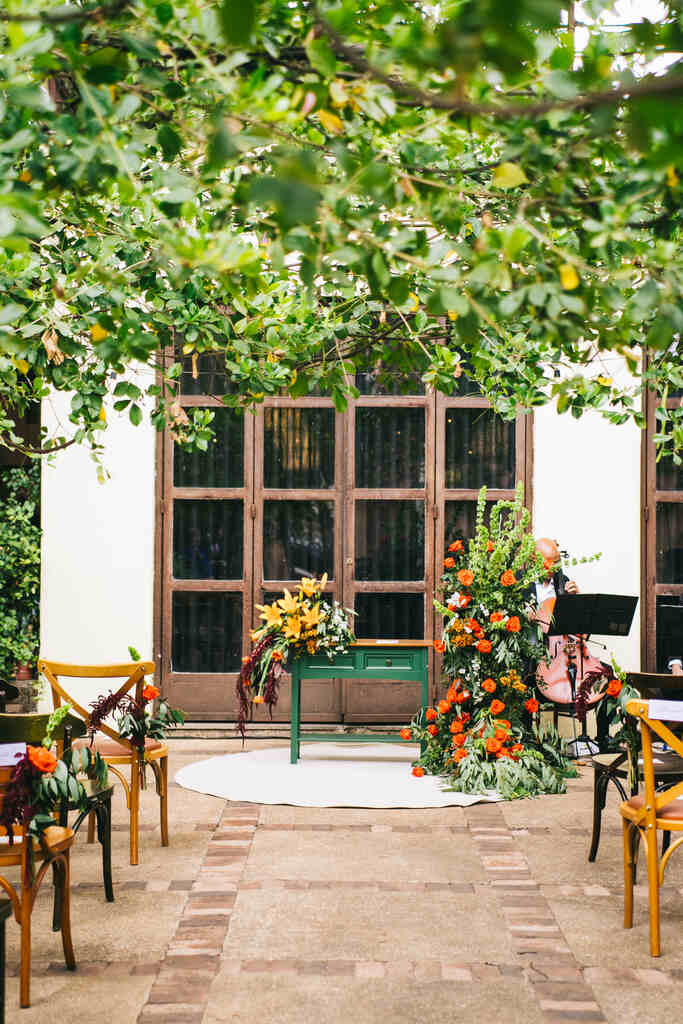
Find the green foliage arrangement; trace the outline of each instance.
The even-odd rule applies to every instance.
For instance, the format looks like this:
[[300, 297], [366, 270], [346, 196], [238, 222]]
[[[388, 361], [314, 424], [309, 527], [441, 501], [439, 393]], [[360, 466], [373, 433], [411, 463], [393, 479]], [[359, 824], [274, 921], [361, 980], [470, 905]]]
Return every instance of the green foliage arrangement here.
[[[419, 373], [425, 382], [449, 394], [465, 367], [505, 417], [550, 401], [575, 416], [596, 408], [613, 422], [642, 421], [641, 391], [652, 388], [658, 403], [657, 441], [662, 452], [681, 454], [683, 411], [665, 400], [682, 388], [683, 250], [680, 244], [683, 161], [683, 15], [678, 0], [661, 0], [656, 21], [617, 19], [606, 0], [501, 3], [464, 0], [422, 5], [409, 0], [207, 0], [206, 4], [127, 0], [52, 4], [47, 0], [14, 0], [0, 9], [3, 56], [0, 84], [0, 443], [22, 449], [16, 416], [54, 388], [71, 394], [70, 424], [42, 437], [41, 453], [81, 442], [100, 449], [110, 406], [138, 425], [148, 413], [157, 429], [169, 423], [180, 441], [204, 449], [211, 439], [211, 410], [181, 406], [177, 384], [183, 368], [197, 375], [208, 352], [226, 372], [222, 400], [241, 409], [283, 391], [296, 398], [319, 389], [344, 408], [358, 368], [382, 366], [388, 374]], [[162, 370], [161, 381], [129, 372], [139, 366]]]
[[457, 539], [449, 547], [442, 578], [443, 602], [435, 601], [435, 608], [445, 617], [442, 639], [436, 646], [443, 655], [443, 670], [450, 683], [446, 696], [433, 708], [424, 709], [401, 734], [404, 739], [424, 743], [426, 749], [412, 770], [418, 777], [426, 772], [446, 776], [449, 789], [479, 794], [495, 789], [505, 800], [564, 791], [566, 778], [577, 774], [564, 754], [562, 741], [554, 729], [538, 721], [539, 704], [534, 695], [535, 667], [547, 655], [541, 628], [531, 614], [536, 604], [534, 584], [552, 569], [536, 551], [530, 531], [530, 514], [524, 507], [521, 483], [513, 501], [496, 502], [486, 525], [486, 488], [482, 488], [478, 499], [475, 534], [466, 544]]
[[39, 522], [40, 496], [40, 464], [36, 462], [25, 468], [5, 468], [0, 473], [0, 678], [13, 678], [17, 664], [34, 662], [38, 653], [39, 641], [41, 534]]

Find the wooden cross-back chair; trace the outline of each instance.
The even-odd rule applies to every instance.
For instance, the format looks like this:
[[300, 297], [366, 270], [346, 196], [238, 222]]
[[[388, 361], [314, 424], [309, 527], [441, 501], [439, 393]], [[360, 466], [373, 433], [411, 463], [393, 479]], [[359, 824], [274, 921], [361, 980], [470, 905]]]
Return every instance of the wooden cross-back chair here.
[[[13, 845], [9, 844], [6, 830], [0, 826], [0, 834], [4, 837], [0, 847], [0, 888], [9, 896], [15, 920], [20, 928], [20, 1007], [30, 1006], [31, 917], [36, 896], [47, 871], [53, 868], [55, 891], [55, 921], [61, 933], [65, 961], [68, 969], [74, 970], [76, 965], [71, 935], [70, 912], [70, 850], [74, 840], [74, 832], [69, 828], [56, 825], [47, 827], [38, 839], [25, 835], [22, 827], [16, 825], [12, 827]], [[9, 784], [14, 766], [0, 766], [0, 809]], [[20, 878], [13, 883], [2, 873], [4, 868], [20, 868]]]
[[[644, 787], [644, 794], [631, 797], [620, 805], [620, 813], [622, 817], [624, 853], [624, 927], [631, 928], [633, 921], [633, 902], [634, 868], [637, 859], [638, 845], [641, 838], [645, 846], [647, 861], [649, 903], [650, 951], [652, 956], [660, 956], [659, 889], [663, 882], [664, 871], [672, 854], [683, 842], [683, 780], [657, 792], [655, 785], [655, 767], [653, 763], [652, 737], [654, 733], [678, 755], [683, 758], [683, 740], [672, 732], [664, 720], [649, 717], [652, 701], [637, 699], [628, 701], [626, 708], [628, 713], [639, 719], [641, 729]], [[659, 858], [657, 831], [682, 833]], [[683, 712], [683, 702], [661, 702], [669, 704], [678, 712]]]
[[[48, 681], [51, 687], [54, 707], [59, 707], [62, 701], [68, 702], [76, 713], [82, 717], [89, 727], [90, 713], [62, 684], [62, 679], [125, 679], [115, 692], [118, 696], [130, 692], [140, 702], [146, 677], [155, 671], [153, 662], [141, 662], [111, 665], [76, 665], [53, 662], [40, 658], [37, 669]], [[138, 835], [141, 777], [142, 768], [135, 746], [107, 723], [103, 723], [93, 741], [93, 749], [97, 750], [113, 773], [119, 778], [123, 786], [130, 819], [130, 863], [137, 866], [139, 858], [139, 840]], [[146, 738], [144, 760], [152, 769], [160, 802], [161, 846], [168, 846], [168, 746], [158, 740]], [[94, 841], [94, 821], [91, 816], [88, 829], [88, 842]], [[74, 748], [90, 744], [89, 738], [74, 741]], [[128, 779], [123, 772], [127, 766], [131, 772]], [[100, 696], [99, 692], [93, 692], [94, 699]]]

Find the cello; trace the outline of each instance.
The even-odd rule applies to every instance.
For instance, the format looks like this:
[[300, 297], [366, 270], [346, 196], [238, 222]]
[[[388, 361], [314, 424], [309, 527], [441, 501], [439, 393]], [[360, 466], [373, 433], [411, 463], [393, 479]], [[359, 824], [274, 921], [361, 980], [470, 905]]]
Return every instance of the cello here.
[[[585, 710], [598, 704], [605, 692], [594, 689], [602, 677], [609, 676], [611, 669], [589, 652], [584, 636], [558, 636], [548, 637], [548, 658], [537, 665], [537, 688], [542, 696], [553, 703], [568, 706], [576, 705], [577, 694], [581, 696], [582, 714], [577, 714], [580, 720], [585, 720]], [[537, 609], [536, 618], [546, 635], [549, 631], [556, 598], [548, 597]]]

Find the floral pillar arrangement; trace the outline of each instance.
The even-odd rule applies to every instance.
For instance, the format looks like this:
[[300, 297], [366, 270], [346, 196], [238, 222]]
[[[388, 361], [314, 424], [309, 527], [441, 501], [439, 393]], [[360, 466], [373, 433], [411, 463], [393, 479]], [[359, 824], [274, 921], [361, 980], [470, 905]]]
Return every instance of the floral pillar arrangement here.
[[425, 752], [412, 768], [415, 775], [434, 774], [446, 777], [450, 789], [476, 794], [495, 791], [506, 799], [564, 791], [566, 778], [576, 775], [555, 729], [540, 723], [538, 702], [534, 695], [536, 665], [547, 656], [542, 630], [535, 617], [535, 583], [546, 575], [549, 568], [535, 549], [528, 510], [524, 507], [522, 488], [518, 485], [515, 500], [494, 503], [486, 526], [486, 489], [479, 491], [474, 537], [467, 541], [457, 540], [450, 544], [444, 562], [440, 600], [433, 602], [445, 619], [441, 639], [435, 646], [443, 658], [443, 671], [450, 683], [445, 698], [423, 712], [401, 734], [405, 740], [426, 742]]

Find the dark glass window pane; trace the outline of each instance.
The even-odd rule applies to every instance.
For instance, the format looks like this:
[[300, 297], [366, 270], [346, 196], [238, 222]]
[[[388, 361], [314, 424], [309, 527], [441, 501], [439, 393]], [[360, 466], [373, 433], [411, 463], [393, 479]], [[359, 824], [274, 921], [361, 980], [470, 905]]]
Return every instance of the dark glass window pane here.
[[658, 502], [656, 514], [657, 579], [657, 583], [683, 583], [683, 503]]
[[356, 487], [363, 488], [399, 487], [408, 488], [419, 488], [425, 485], [425, 412], [423, 408], [383, 408], [361, 407], [356, 409], [355, 467]]
[[182, 371], [180, 379], [181, 393], [185, 395], [203, 395], [219, 397], [234, 390], [226, 370], [224, 353], [204, 353], [198, 354], [196, 362], [196, 378], [193, 374], [193, 355], [185, 355], [177, 351], [176, 358], [182, 365]]
[[172, 667], [175, 672], [219, 673], [239, 671], [241, 664], [242, 632], [242, 595], [233, 593], [202, 593], [174, 592], [172, 610], [173, 617], [172, 640]]
[[515, 424], [511, 421], [504, 421], [489, 409], [464, 409], [452, 408], [445, 411], [446, 421], [446, 487], [476, 489], [484, 486], [503, 489], [514, 488], [515, 480]]
[[366, 372], [357, 372], [355, 376], [355, 385], [362, 395], [393, 396], [402, 395], [425, 394], [425, 386], [419, 373], [401, 375], [384, 373], [379, 369]]
[[[666, 673], [669, 659], [674, 658], [683, 658], [683, 596], [658, 595], [656, 600], [657, 672]], [[666, 693], [666, 699], [674, 699], [683, 700], [683, 677], [681, 683], [681, 693], [674, 695]]]
[[326, 488], [334, 486], [334, 410], [329, 408], [266, 408], [264, 414], [264, 487], [269, 488]]
[[424, 501], [393, 501], [389, 500], [365, 501], [356, 501], [355, 514], [355, 578], [359, 580], [424, 580], [424, 536], [425, 522]]
[[175, 500], [174, 505], [173, 542], [173, 571], [175, 579], [241, 579], [243, 572], [243, 502], [239, 500]]
[[[458, 539], [465, 541], [474, 537], [475, 529], [477, 503], [473, 501], [446, 501], [445, 506], [445, 546]], [[489, 515], [494, 502], [487, 502], [484, 522], [488, 525]]]
[[359, 638], [376, 639], [424, 639], [424, 594], [356, 594], [355, 607], [357, 614], [354, 624], [354, 631]]
[[656, 470], [656, 487], [660, 490], [678, 490], [683, 491], [683, 464], [677, 466], [670, 457], [664, 457], [657, 463]]
[[264, 501], [263, 567], [265, 579], [295, 579], [304, 576], [320, 576], [326, 571], [331, 578], [334, 572], [334, 506], [332, 502], [306, 500], [302, 501]]
[[215, 442], [210, 442], [207, 452], [189, 452], [177, 445], [174, 446], [174, 483], [176, 487], [242, 487], [244, 482], [244, 458], [243, 454], [244, 432], [244, 416], [234, 410], [220, 407], [215, 409], [212, 426], [215, 436]]

